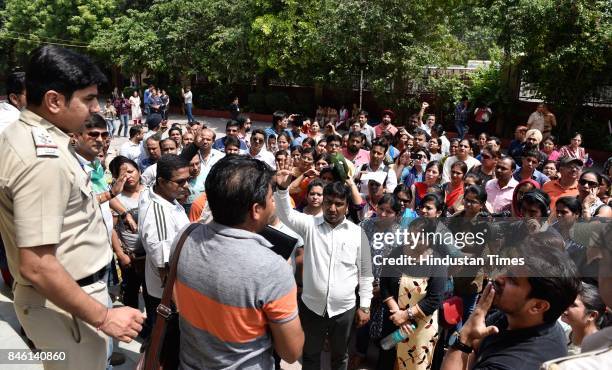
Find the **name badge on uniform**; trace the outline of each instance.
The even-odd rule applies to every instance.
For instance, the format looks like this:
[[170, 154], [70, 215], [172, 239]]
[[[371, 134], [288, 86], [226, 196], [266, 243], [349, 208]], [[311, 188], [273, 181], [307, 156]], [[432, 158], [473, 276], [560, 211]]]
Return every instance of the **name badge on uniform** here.
[[51, 136], [48, 131], [40, 127], [32, 127], [32, 134], [34, 142], [36, 149], [36, 153], [37, 157], [59, 157], [59, 153], [58, 146], [53, 140]]

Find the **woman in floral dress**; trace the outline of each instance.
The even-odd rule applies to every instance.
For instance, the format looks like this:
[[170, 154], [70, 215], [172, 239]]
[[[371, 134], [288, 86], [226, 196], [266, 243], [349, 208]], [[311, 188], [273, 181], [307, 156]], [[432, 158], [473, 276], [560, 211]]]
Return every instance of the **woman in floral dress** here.
[[[393, 349], [380, 351], [377, 369], [382, 370], [396, 369], [403, 370], [423, 370], [431, 368], [434, 351], [438, 338], [438, 310], [445, 290], [447, 275], [446, 267], [440, 266], [418, 265], [412, 266], [395, 266], [384, 269], [380, 281], [381, 296], [391, 315], [384, 318], [382, 338], [400, 328], [409, 334], [407, 338]], [[413, 257], [418, 261], [421, 255], [431, 254], [438, 256], [433, 250], [435, 246], [419, 242], [417, 246], [408, 245], [395, 249], [389, 257], [394, 258], [402, 256]], [[409, 225], [409, 232], [422, 233], [435, 233], [436, 227], [436, 219], [418, 218]]]

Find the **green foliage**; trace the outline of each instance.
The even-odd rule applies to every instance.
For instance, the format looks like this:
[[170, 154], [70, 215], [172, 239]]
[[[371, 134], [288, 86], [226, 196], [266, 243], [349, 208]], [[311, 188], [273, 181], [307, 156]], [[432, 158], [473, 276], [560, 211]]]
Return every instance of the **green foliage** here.
[[1, 15], [3, 21], [0, 39], [9, 40], [18, 55], [23, 56], [42, 43], [58, 43], [82, 50], [86, 50], [90, 41], [100, 32], [113, 24], [113, 19], [119, 0], [57, 0], [52, 2], [43, 0], [7, 0]]
[[[272, 79], [331, 87], [340, 91], [339, 104], [352, 101], [352, 88], [362, 70], [379, 105], [394, 108], [401, 117], [417, 110], [420, 103], [413, 94], [415, 85], [426, 83], [437, 95], [437, 113], [450, 113], [460, 95], [468, 93], [475, 103], [486, 102], [509, 121], [516, 96], [515, 72], [519, 67], [525, 80], [536, 84], [544, 100], [552, 104], [559, 123], [567, 131], [575, 118], [582, 122], [583, 103], [597, 86], [611, 85], [612, 2], [604, 0], [335, 0], [242, 0], [230, 2], [223, 0], [7, 0], [1, 13], [0, 46], [5, 52], [0, 65], [15, 63], [40, 43], [67, 43], [121, 69], [124, 74], [145, 72], [167, 76], [170, 83], [178, 86], [197, 76], [211, 87], [194, 98], [204, 107], [226, 107], [231, 84], [258, 84], [257, 94], [249, 94], [248, 109], [268, 111], [276, 108], [310, 110], [314, 104], [312, 96], [298, 96], [293, 103], [288, 97], [269, 91], [266, 87]], [[494, 66], [472, 73], [470, 84], [455, 77], [438, 77], [429, 82], [424, 72], [426, 66], [464, 65], [468, 59], [490, 59]]]
[[612, 53], [610, 47], [612, 40], [612, 2], [604, 0], [526, 0], [514, 1], [512, 6], [501, 0], [495, 2], [501, 26], [500, 41], [505, 50], [507, 61], [518, 63], [522, 69], [526, 80], [535, 83], [544, 100], [552, 104], [558, 113], [556, 118], [565, 131], [569, 131], [575, 115], [580, 113], [586, 98], [597, 86], [608, 85], [612, 82]]
[[461, 97], [467, 95], [469, 87], [464, 80], [455, 75], [449, 76], [442, 76], [431, 78], [429, 87], [436, 94], [436, 100], [435, 104], [438, 108], [438, 109], [447, 114], [453, 113], [455, 105], [460, 101]]

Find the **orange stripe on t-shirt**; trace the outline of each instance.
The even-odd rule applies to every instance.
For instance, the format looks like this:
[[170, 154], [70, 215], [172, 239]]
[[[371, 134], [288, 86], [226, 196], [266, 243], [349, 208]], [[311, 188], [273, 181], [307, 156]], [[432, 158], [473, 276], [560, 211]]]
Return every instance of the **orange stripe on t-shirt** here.
[[292, 316], [297, 312], [297, 288], [295, 285], [292, 290], [286, 295], [268, 303], [263, 306], [264, 311], [268, 319], [273, 322], [279, 322]]
[[[262, 309], [237, 307], [220, 303], [177, 280], [175, 284], [176, 302], [181, 317], [186, 320], [193, 326], [207, 332], [222, 341], [236, 343], [245, 343], [256, 339], [265, 335], [266, 331], [267, 319]], [[282, 310], [287, 304], [281, 302], [278, 307]], [[269, 303], [276, 307], [275, 301]]]

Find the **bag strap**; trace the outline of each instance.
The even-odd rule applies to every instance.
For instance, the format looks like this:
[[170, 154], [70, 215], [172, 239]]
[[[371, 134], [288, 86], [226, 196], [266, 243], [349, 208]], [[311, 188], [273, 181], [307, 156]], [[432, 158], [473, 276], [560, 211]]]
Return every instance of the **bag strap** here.
[[162, 347], [167, 328], [168, 322], [174, 312], [171, 307], [171, 301], [173, 293], [173, 288], [177, 272], [177, 267], [181, 251], [187, 238], [193, 230], [201, 225], [200, 223], [191, 223], [181, 236], [176, 246], [170, 263], [170, 267], [163, 292], [161, 301], [156, 310], [157, 318], [151, 334], [151, 338], [145, 359], [144, 370], [159, 370], [159, 361]]

